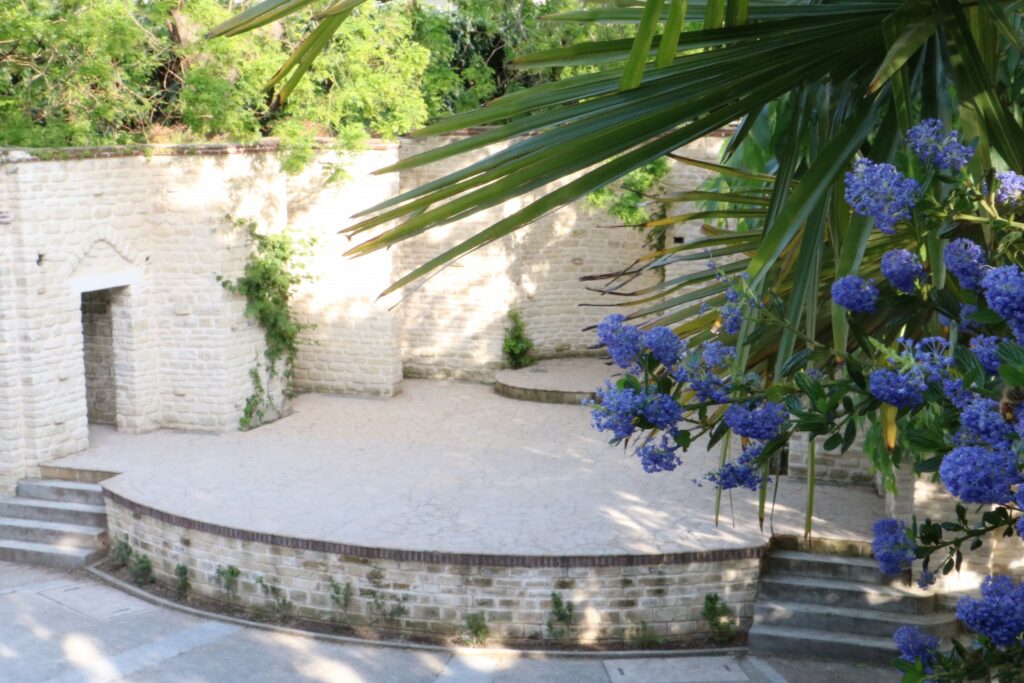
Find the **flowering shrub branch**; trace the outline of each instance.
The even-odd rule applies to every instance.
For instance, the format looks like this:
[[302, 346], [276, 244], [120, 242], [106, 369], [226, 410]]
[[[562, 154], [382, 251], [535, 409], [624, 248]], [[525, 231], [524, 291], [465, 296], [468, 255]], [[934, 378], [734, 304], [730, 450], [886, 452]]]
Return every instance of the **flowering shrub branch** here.
[[[845, 199], [854, 213], [869, 219], [883, 236], [873, 243], [888, 247], [867, 252], [882, 280], [849, 274], [831, 284], [832, 303], [845, 309], [854, 344], [838, 349], [818, 337], [813, 327], [801, 332], [774, 300], [751, 289], [745, 276], [728, 276], [712, 262], [709, 266], [724, 290], [700, 309], [712, 322], [685, 343], [668, 327], [637, 328], [620, 315], [609, 316], [598, 326], [598, 338], [616, 364], [630, 372], [599, 390], [593, 409], [593, 426], [632, 448], [646, 472], [672, 471], [681, 464], [684, 452], [700, 438], [710, 448], [730, 434], [739, 438], [740, 452], [704, 478], [719, 489], [764, 490], [770, 478], [769, 461], [796, 433], [823, 438], [825, 449], [846, 451], [864, 429], [866, 450], [889, 488], [895, 489], [894, 469], [905, 466], [936, 477], [960, 503], [952, 520], [880, 520], [874, 527], [873, 551], [883, 574], [901, 574], [920, 560], [920, 587], [931, 587], [937, 577], [960, 569], [965, 548], [975, 551], [994, 535], [1024, 537], [1024, 444], [1024, 273], [1019, 266], [1024, 177], [1012, 171], [989, 171], [978, 181], [964, 173], [974, 149], [933, 119], [911, 128], [905, 140], [918, 173], [912, 178], [893, 165], [860, 158], [847, 175]], [[980, 675], [1015, 681], [1024, 665], [1024, 585], [998, 575], [985, 580], [980, 597], [960, 600], [957, 616], [978, 636], [970, 649], [957, 642], [949, 654], [938, 653], [939, 639], [909, 626], [895, 634], [905, 681], [964, 681]], [[759, 338], [785, 332], [804, 345], [770, 373], [771, 358], [746, 363]], [[942, 268], [952, 277], [933, 277]], [[972, 516], [965, 505], [979, 506]]]

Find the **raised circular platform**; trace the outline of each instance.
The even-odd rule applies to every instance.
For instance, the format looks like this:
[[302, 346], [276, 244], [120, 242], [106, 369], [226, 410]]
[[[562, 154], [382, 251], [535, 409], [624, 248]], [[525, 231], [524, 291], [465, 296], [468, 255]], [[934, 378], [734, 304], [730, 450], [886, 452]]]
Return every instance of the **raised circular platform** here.
[[[281, 587], [300, 611], [326, 619], [333, 612], [331, 585], [353, 585], [353, 614], [367, 621], [394, 620], [397, 631], [421, 635], [450, 635], [464, 627], [466, 615], [480, 612], [496, 635], [511, 643], [545, 634], [554, 592], [575, 603], [581, 621], [572, 628], [574, 640], [623, 642], [641, 621], [674, 640], [700, 636], [706, 627], [698, 616], [705, 592], [720, 592], [747, 618], [755, 596], [760, 556], [769, 537], [756, 526], [756, 494], [739, 492], [725, 507], [722, 526], [714, 525], [714, 489], [691, 482], [715, 466], [717, 455], [695, 450], [676, 474], [646, 475], [635, 460], [591, 429], [587, 408], [507, 400], [483, 385], [407, 380], [402, 394], [388, 401], [300, 396], [292, 416], [254, 431], [212, 435], [163, 431], [134, 437], [95, 427], [90, 451], [51, 463], [65, 471], [96, 470], [123, 473], [105, 481], [112, 537], [127, 536], [135, 547], [153, 558], [159, 576], [170, 583], [177, 563], [191, 568], [195, 590], [218, 596], [217, 568], [233, 564], [241, 569], [243, 586], [238, 599], [261, 603], [257, 578]], [[818, 486], [818, 535], [861, 540], [881, 510], [879, 500], [863, 490]], [[805, 482], [783, 481], [773, 522], [775, 533], [801, 533]]]
[[602, 359], [592, 357], [544, 359], [528, 367], [516, 370], [507, 369], [496, 372], [494, 388], [499, 395], [513, 399], [545, 403], [577, 405], [594, 398], [595, 389], [614, 376], [621, 374], [622, 370]]

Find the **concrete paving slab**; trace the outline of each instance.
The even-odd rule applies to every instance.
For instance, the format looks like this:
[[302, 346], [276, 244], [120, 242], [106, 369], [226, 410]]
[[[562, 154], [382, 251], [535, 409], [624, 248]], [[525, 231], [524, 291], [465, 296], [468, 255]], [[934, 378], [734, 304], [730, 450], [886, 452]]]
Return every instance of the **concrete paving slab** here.
[[601, 660], [527, 659], [517, 657], [504, 659], [497, 665], [490, 683], [609, 683], [610, 679]]
[[670, 658], [605, 660], [604, 664], [611, 683], [748, 683], [750, 680], [735, 657], [723, 656], [721, 657], [684, 657]]
[[106, 586], [74, 584], [39, 592], [38, 594], [80, 614], [101, 621], [138, 612], [143, 612], [154, 608], [149, 603]]
[[493, 673], [499, 663], [498, 659], [491, 657], [459, 654], [451, 658], [437, 679], [438, 683], [491, 683], [493, 679]]
[[162, 662], [158, 665], [122, 679], [117, 683], [424, 683], [433, 683], [444, 668], [447, 655], [381, 649], [369, 647], [331, 645], [306, 638], [243, 629], [232, 637], [222, 642], [202, 646]]

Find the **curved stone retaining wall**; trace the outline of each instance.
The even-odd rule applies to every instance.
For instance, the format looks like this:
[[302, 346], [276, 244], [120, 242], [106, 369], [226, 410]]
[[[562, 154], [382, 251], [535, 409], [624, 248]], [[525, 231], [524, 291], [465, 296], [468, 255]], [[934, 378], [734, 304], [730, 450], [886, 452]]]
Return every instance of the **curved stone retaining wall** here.
[[[247, 532], [174, 516], [134, 503], [106, 490], [106, 502], [112, 539], [126, 538], [135, 551], [150, 556], [158, 582], [173, 585], [176, 564], [188, 566], [192, 591], [210, 598], [227, 599], [216, 578], [218, 567], [237, 566], [240, 570], [237, 601], [245, 606], [266, 609], [272, 602], [258, 582], [275, 587], [292, 603], [297, 616], [378, 628], [411, 636], [445, 638], [464, 632], [468, 614], [482, 614], [493, 638], [509, 643], [526, 643], [546, 639], [554, 592], [574, 605], [575, 619], [562, 644], [607, 644], [632, 646], [644, 622], [653, 634], [674, 642], [703, 640], [711, 634], [701, 614], [705, 594], [716, 592], [737, 612], [740, 632], [749, 629], [764, 547], [664, 555], [584, 556], [564, 557], [435, 553], [363, 547]], [[331, 581], [340, 586], [351, 585], [352, 597], [348, 612], [343, 614], [332, 602]]]

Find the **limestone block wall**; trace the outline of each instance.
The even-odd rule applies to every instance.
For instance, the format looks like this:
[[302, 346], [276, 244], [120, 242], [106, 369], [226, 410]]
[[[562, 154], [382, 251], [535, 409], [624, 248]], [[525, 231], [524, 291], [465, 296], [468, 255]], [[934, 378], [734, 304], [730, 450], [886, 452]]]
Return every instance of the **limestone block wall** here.
[[[8, 407], [3, 416], [2, 488], [8, 489], [43, 460], [83, 450], [88, 445], [87, 357], [91, 380], [101, 364], [116, 380], [113, 416], [94, 410], [93, 417], [131, 432], [166, 427], [217, 431], [235, 428], [253, 385], [248, 371], [262, 362], [262, 331], [244, 316], [244, 300], [220, 287], [216, 277], [237, 278], [251, 250], [246, 237], [226, 216], [255, 220], [264, 231], [288, 226], [289, 192], [273, 149], [212, 146], [144, 150], [79, 150], [81, 158], [42, 161], [25, 154], [7, 156], [3, 165], [3, 284], [3, 359], [0, 378]], [[109, 303], [111, 356], [97, 363], [86, 350], [85, 334], [95, 332], [90, 316], [82, 317], [82, 294], [117, 288]], [[347, 334], [381, 357], [394, 345], [392, 331], [386, 328], [383, 343], [358, 329]], [[379, 381], [389, 391], [394, 385], [396, 360], [391, 360], [390, 372], [381, 372]], [[270, 387], [275, 406], [285, 407], [279, 380]], [[349, 367], [373, 366], [367, 354], [349, 361]], [[353, 383], [364, 388], [373, 380]]]
[[[585, 354], [595, 342], [593, 331], [583, 331], [609, 313], [610, 298], [587, 290], [581, 276], [618, 271], [648, 251], [641, 231], [613, 226], [616, 220], [581, 201], [554, 211], [524, 229], [469, 254], [431, 278], [408, 287], [399, 312], [402, 322], [402, 355], [406, 376], [452, 376], [487, 379], [504, 363], [501, 346], [509, 309], [521, 311], [538, 356]], [[521, 209], [554, 187], [549, 185], [542, 190], [473, 215], [398, 246], [395, 259], [396, 273], [404, 274], [484, 228]], [[456, 158], [401, 172], [401, 191], [407, 191], [502, 150], [506, 145], [494, 145]], [[673, 163], [673, 172], [666, 182], [672, 188], [694, 189], [707, 175], [698, 169]], [[680, 152], [706, 160], [717, 160], [722, 138], [715, 137], [689, 145]], [[443, 144], [453, 137], [403, 140], [401, 155], [404, 159]], [[651, 274], [630, 284], [637, 289], [653, 284], [658, 276]], [[705, 261], [673, 267], [675, 272], [704, 265]], [[685, 234], [696, 233], [693, 224], [680, 227]]]
[[[823, 446], [825, 439], [820, 438], [816, 439], [815, 457], [815, 481], [871, 485], [876, 481], [870, 459], [863, 449], [862, 439], [858, 438], [844, 454], [839, 451], [826, 451]], [[808, 476], [809, 456], [809, 443], [804, 435], [792, 437], [789, 443], [789, 475], [804, 478]]]
[[[566, 558], [463, 556], [354, 547], [253, 534], [194, 522], [143, 508], [109, 493], [106, 500], [111, 538], [126, 539], [135, 552], [150, 556], [157, 580], [171, 587], [178, 563], [189, 568], [191, 591], [213, 599], [230, 599], [216, 579], [217, 567], [237, 566], [241, 572], [236, 603], [264, 610], [273, 604], [257, 583], [257, 579], [277, 588], [293, 605], [296, 616], [377, 628], [406, 635], [437, 638], [456, 636], [464, 631], [468, 613], [482, 615], [494, 639], [510, 643], [535, 642], [546, 638], [552, 592], [573, 603], [576, 619], [562, 643], [628, 644], [645, 621], [652, 633], [674, 642], [705, 641], [712, 635], [701, 614], [705, 594], [716, 592], [736, 611], [740, 633], [750, 627], [761, 564], [761, 548], [695, 554], [691, 557], [653, 556], [622, 564], [611, 558], [585, 558], [581, 564]], [[333, 605], [331, 583], [352, 588], [352, 601], [347, 613]]]
[[[337, 232], [353, 223], [352, 214], [398, 194], [398, 174], [372, 176], [372, 172], [398, 161], [398, 144], [381, 144], [358, 155], [343, 158], [334, 152], [325, 152], [300, 175], [286, 177], [288, 222], [290, 228], [308, 239], [316, 239], [315, 252], [308, 261], [307, 269], [312, 278], [301, 285], [292, 304], [302, 322], [314, 326], [305, 332], [295, 370], [295, 386], [298, 391], [349, 394], [388, 397], [396, 391], [402, 378], [400, 347], [400, 320], [391, 309], [397, 298], [378, 299], [378, 295], [395, 279], [391, 253], [384, 251], [355, 259], [343, 255], [354, 243]], [[345, 179], [330, 182], [332, 172], [339, 166], [344, 168]]]
[[[464, 158], [402, 173], [376, 176], [370, 172], [446, 141], [438, 139], [375, 145], [362, 154], [341, 158], [326, 150], [299, 177], [283, 174], [273, 142], [254, 146], [200, 145], [60, 149], [59, 157], [12, 151], [0, 152], [0, 398], [6, 407], [0, 416], [0, 490], [9, 490], [18, 478], [34, 474], [37, 463], [88, 448], [85, 332], [95, 326], [82, 316], [82, 294], [108, 290], [112, 359], [90, 361], [91, 385], [100, 366], [112, 370], [112, 406], [93, 411], [94, 421], [113, 422], [119, 430], [139, 432], [163, 427], [212, 431], [235, 429], [253, 388], [250, 370], [263, 364], [263, 331], [244, 315], [245, 301], [221, 287], [216, 277], [239, 277], [252, 250], [247, 234], [232, 219], [255, 221], [262, 231], [292, 229], [319, 242], [294, 302], [300, 321], [310, 324], [294, 368], [296, 390], [388, 397], [397, 390], [403, 374], [488, 379], [503, 362], [501, 343], [509, 309], [521, 310], [540, 355], [587, 353], [594, 333], [582, 329], [599, 321], [609, 309], [579, 306], [608, 300], [584, 289], [580, 276], [617, 269], [648, 252], [641, 233], [611, 226], [612, 220], [581, 202], [551, 213], [524, 230], [470, 255], [429, 280], [407, 288], [400, 296], [378, 301], [377, 295], [400, 274], [533, 200], [526, 196], [385, 251], [351, 261], [342, 254], [355, 243], [337, 234], [355, 212], [419, 184], [436, 179], [469, 159]], [[280, 378], [263, 376], [275, 404], [269, 418], [289, 409]], [[679, 166], [670, 182], [674, 190], [695, 186], [702, 179], [693, 169]], [[683, 150], [692, 157], [715, 158], [721, 138]], [[326, 181], [339, 164], [348, 172], [340, 182]], [[480, 159], [498, 148], [489, 148], [470, 156]], [[654, 276], [634, 282], [637, 287], [653, 283]]]

